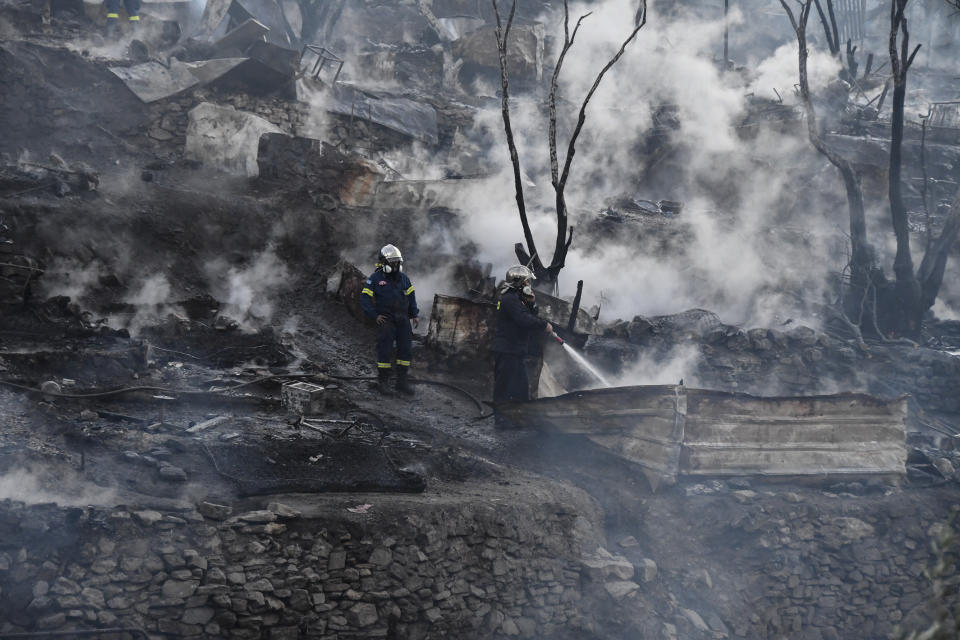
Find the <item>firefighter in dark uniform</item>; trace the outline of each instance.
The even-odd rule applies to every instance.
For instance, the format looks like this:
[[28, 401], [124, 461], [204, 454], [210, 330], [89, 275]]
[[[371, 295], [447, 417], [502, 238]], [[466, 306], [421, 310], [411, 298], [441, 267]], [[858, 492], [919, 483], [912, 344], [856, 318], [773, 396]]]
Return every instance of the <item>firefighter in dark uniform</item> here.
[[530, 284], [534, 277], [530, 269], [520, 264], [508, 269], [497, 306], [496, 325], [492, 348], [495, 358], [493, 401], [495, 405], [504, 402], [530, 400], [529, 380], [524, 358], [532, 353], [535, 347], [534, 340], [539, 332], [553, 333], [552, 324], [538, 317], [534, 294]]
[[376, 271], [366, 280], [361, 293], [361, 306], [366, 316], [375, 321], [378, 327], [376, 347], [378, 374], [378, 389], [383, 393], [389, 393], [389, 379], [392, 366], [392, 356], [395, 342], [397, 371], [396, 390], [411, 396], [414, 392], [408, 378], [412, 349], [412, 322], [414, 327], [418, 326], [419, 314], [414, 287], [407, 275], [402, 272], [403, 260], [399, 249], [389, 244], [381, 248]]

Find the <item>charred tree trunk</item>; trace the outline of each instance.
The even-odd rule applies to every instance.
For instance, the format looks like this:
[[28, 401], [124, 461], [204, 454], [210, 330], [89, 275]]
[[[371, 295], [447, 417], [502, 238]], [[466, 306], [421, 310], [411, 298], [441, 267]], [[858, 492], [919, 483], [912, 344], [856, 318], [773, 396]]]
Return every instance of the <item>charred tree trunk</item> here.
[[515, 13], [517, 0], [513, 0], [506, 26], [502, 26], [497, 0], [492, 0], [497, 24], [496, 32], [501, 76], [502, 102], [502, 114], [513, 167], [517, 203], [526, 242], [526, 251], [521, 244], [515, 245], [515, 251], [520, 261], [531, 266], [537, 278], [537, 287], [543, 289], [555, 288], [559, 273], [565, 265], [565, 259], [573, 238], [573, 229], [569, 222], [565, 191], [576, 149], [576, 143], [586, 121], [586, 109], [606, 73], [614, 66], [645, 24], [647, 19], [646, 0], [642, 0], [635, 16], [633, 28], [617, 52], [599, 72], [581, 105], [577, 121], [568, 143], [562, 171], [558, 155], [556, 98], [559, 75], [567, 54], [573, 45], [577, 33], [582, 23], [590, 14], [581, 15], [571, 33], [569, 26], [569, 10], [568, 1], [564, 0], [564, 43], [557, 60], [551, 80], [549, 100], [549, 148], [551, 171], [551, 180], [556, 196], [557, 231], [553, 254], [549, 265], [545, 266], [536, 249], [528, 221], [524, 203], [519, 160], [511, 126], [508, 95], [507, 53], [509, 32]]
[[805, 106], [808, 134], [811, 144], [837, 168], [843, 180], [848, 203], [851, 250], [850, 269], [850, 284], [844, 296], [844, 309], [856, 325], [863, 325], [866, 320], [864, 316], [864, 301], [873, 282], [880, 274], [876, 273], [874, 252], [867, 239], [864, 205], [860, 178], [850, 162], [828, 147], [821, 136], [815, 110], [810, 95], [807, 70], [808, 53], [806, 35], [807, 24], [813, 0], [804, 0], [796, 17], [784, 0], [780, 0], [796, 33], [799, 51], [799, 82], [801, 98]]
[[912, 337], [919, 335], [922, 316], [926, 310], [921, 303], [921, 285], [914, 272], [911, 250], [907, 211], [903, 201], [901, 176], [902, 154], [902, 143], [904, 131], [904, 110], [908, 70], [920, 46], [909, 52], [909, 34], [904, 13], [908, 0], [891, 0], [891, 19], [889, 45], [893, 81], [891, 138], [889, 176], [889, 201], [893, 228], [896, 239], [897, 249], [894, 263], [895, 283], [895, 317], [888, 323], [897, 333]]
[[507, 51], [509, 34], [515, 15], [518, 0], [513, 0], [510, 12], [505, 25], [502, 23], [497, 0], [492, 0], [496, 21], [496, 36], [501, 77], [501, 105], [505, 131], [514, 177], [515, 197], [526, 243], [526, 253], [520, 244], [515, 245], [515, 251], [520, 262], [531, 267], [539, 279], [545, 270], [536, 247], [529, 224], [525, 204], [521, 171], [519, 157], [512, 130], [509, 103], [509, 86], [507, 66]]

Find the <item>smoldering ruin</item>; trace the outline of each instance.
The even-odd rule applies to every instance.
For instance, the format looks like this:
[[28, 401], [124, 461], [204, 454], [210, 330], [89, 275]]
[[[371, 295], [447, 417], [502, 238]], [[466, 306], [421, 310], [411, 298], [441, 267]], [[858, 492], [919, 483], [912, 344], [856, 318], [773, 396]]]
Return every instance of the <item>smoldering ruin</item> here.
[[[144, 0], [135, 21], [95, 0], [0, 0], [0, 638], [269, 638], [800, 639], [960, 637], [956, 540], [960, 454], [960, 293], [956, 236], [960, 227], [960, 8], [954, 0], [552, 0]], [[399, 246], [422, 312], [411, 355], [414, 397], [377, 387], [376, 329], [360, 309], [365, 279], [385, 244]], [[539, 312], [565, 344], [545, 337], [527, 360], [533, 400], [494, 405], [492, 340], [504, 272], [519, 261], [533, 269]]]

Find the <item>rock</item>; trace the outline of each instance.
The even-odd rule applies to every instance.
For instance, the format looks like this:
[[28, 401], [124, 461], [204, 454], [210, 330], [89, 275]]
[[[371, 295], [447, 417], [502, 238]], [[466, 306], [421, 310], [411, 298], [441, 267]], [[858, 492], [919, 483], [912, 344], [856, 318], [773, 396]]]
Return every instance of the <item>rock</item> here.
[[626, 548], [631, 548], [639, 546], [639, 543], [634, 536], [628, 536], [619, 541], [619, 546]]
[[214, 617], [215, 613], [214, 609], [207, 607], [199, 607], [197, 608], [187, 609], [181, 618], [181, 622], [188, 624], [205, 624], [211, 620]]
[[685, 618], [698, 630], [707, 632], [711, 630], [698, 613], [690, 609], [680, 609]]
[[832, 519], [832, 524], [840, 527], [840, 536], [849, 541], [856, 541], [865, 538], [873, 538], [875, 530], [873, 526], [859, 519], [850, 517], [840, 517]]
[[133, 516], [143, 524], [148, 525], [152, 525], [163, 519], [163, 515], [157, 511], [147, 510], [145, 511], [137, 511], [133, 512]]
[[277, 514], [269, 510], [260, 510], [243, 513], [237, 516], [236, 519], [246, 522], [255, 523], [270, 523], [276, 521], [277, 517]]
[[116, 558], [103, 558], [92, 563], [90, 568], [92, 572], [101, 575], [110, 573], [115, 570], [117, 563]]
[[101, 625], [108, 626], [113, 625], [118, 619], [116, 615], [111, 612], [107, 611], [98, 611], [97, 614], [97, 620]]
[[731, 493], [736, 501], [741, 504], [747, 504], [751, 502], [755, 499], [757, 495], [755, 491], [749, 490], [738, 490]]
[[662, 637], [666, 640], [677, 640], [677, 629], [675, 625], [668, 623], [664, 622], [663, 625]]
[[641, 577], [644, 583], [648, 583], [654, 580], [658, 574], [658, 566], [654, 560], [647, 558], [643, 558], [641, 561], [640, 571], [641, 569]]
[[149, 131], [148, 136], [153, 139], [162, 142], [171, 140], [174, 136], [169, 132], [157, 126], [153, 126]]
[[345, 568], [346, 558], [346, 551], [335, 551], [330, 554], [328, 561], [328, 570], [339, 570]]
[[637, 583], [630, 581], [613, 581], [604, 583], [604, 587], [610, 596], [617, 600], [620, 600], [633, 594], [639, 589], [639, 585]]
[[53, 593], [60, 595], [74, 595], [80, 593], [80, 586], [72, 580], [61, 576], [56, 579], [52, 588]]
[[168, 580], [162, 585], [162, 593], [164, 598], [178, 598], [183, 599], [193, 595], [199, 585], [199, 581], [193, 580], [186, 581]]
[[35, 583], [32, 589], [32, 595], [36, 598], [47, 595], [50, 589], [49, 583], [45, 581], [41, 580]]
[[266, 592], [270, 592], [274, 591], [274, 586], [267, 578], [262, 578], [248, 583], [247, 582], [246, 589], [250, 591]]
[[187, 479], [187, 473], [182, 469], [172, 465], [164, 465], [159, 470], [159, 474], [161, 479], [172, 482], [185, 482]]
[[617, 578], [621, 580], [628, 580], [634, 576], [634, 567], [624, 556], [615, 556], [602, 547], [598, 547], [596, 552], [586, 557], [581, 561], [588, 574], [598, 581], [610, 578]]
[[268, 503], [267, 509], [276, 514], [278, 518], [292, 519], [301, 517], [303, 512], [301, 512], [281, 503], [275, 502]]
[[501, 626], [503, 633], [508, 636], [520, 636], [520, 631], [514, 620], [508, 617], [504, 619], [504, 620]]
[[[253, 114], [204, 102], [190, 110], [183, 157], [201, 161], [207, 166], [246, 177], [255, 177], [260, 173], [257, 161], [260, 139], [264, 133], [283, 133], [275, 125]], [[157, 139], [170, 139], [171, 135], [161, 129], [153, 128], [149, 134], [154, 137], [154, 131], [158, 131], [170, 137]]]
[[392, 552], [388, 549], [381, 547], [377, 547], [371, 554], [369, 562], [372, 564], [383, 567], [389, 565], [392, 561]]
[[376, 606], [370, 603], [357, 603], [350, 608], [347, 612], [347, 617], [353, 627], [366, 627], [375, 624], [378, 620], [378, 615]]
[[205, 571], [208, 567], [208, 563], [206, 559], [195, 550], [189, 549], [184, 551], [184, 556], [187, 562], [187, 566], [190, 568], [197, 568]]
[[66, 614], [62, 612], [42, 617], [36, 621], [36, 628], [40, 630], [50, 630], [58, 628], [66, 623]]
[[713, 613], [708, 618], [708, 624], [711, 630], [723, 637], [729, 637], [730, 633], [727, 626], [717, 614]]
[[232, 513], [232, 507], [208, 502], [199, 502], [196, 506], [198, 512], [208, 518], [215, 520], [226, 520]]
[[945, 458], [934, 458], [931, 463], [944, 478], [950, 478], [955, 474], [955, 469], [951, 461]]
[[95, 412], [89, 409], [85, 409], [81, 412], [79, 417], [80, 421], [88, 422], [97, 420], [100, 416]]

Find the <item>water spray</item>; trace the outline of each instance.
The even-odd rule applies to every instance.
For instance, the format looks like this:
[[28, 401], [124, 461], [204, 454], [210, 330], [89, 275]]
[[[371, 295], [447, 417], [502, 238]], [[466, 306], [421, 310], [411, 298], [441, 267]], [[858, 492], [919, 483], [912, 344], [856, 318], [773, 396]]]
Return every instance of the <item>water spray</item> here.
[[563, 347], [564, 351], [570, 355], [579, 365], [590, 373], [606, 387], [609, 388], [612, 386], [595, 367], [590, 364], [585, 358], [563, 340], [560, 336], [553, 334], [553, 338]]

